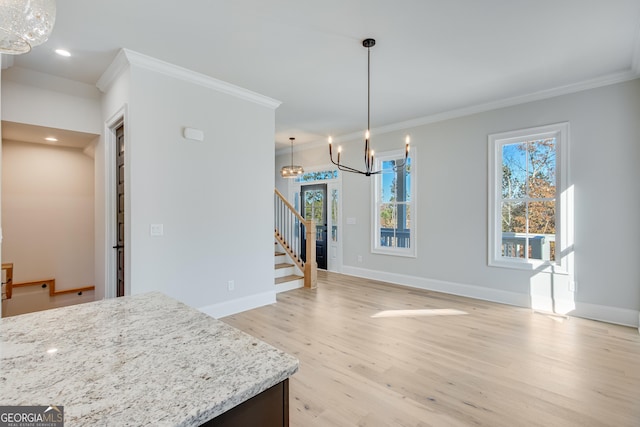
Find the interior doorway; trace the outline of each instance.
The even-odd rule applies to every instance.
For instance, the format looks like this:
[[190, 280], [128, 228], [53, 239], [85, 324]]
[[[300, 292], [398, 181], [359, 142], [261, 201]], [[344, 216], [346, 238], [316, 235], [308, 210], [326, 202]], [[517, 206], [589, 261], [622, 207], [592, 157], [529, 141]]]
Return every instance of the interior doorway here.
[[327, 269], [327, 184], [314, 184], [310, 185], [301, 185], [300, 197], [301, 215], [306, 219], [314, 219], [316, 226], [316, 257], [317, 267], [321, 269]]
[[115, 130], [116, 144], [115, 156], [116, 174], [115, 172], [116, 182], [116, 198], [115, 202], [116, 208], [116, 225], [116, 244], [113, 248], [116, 252], [116, 297], [120, 297], [125, 295], [125, 149], [124, 124], [120, 124]]
[[[1, 315], [5, 317], [93, 301], [99, 292], [95, 283], [95, 180], [96, 164], [94, 154], [99, 134], [14, 122], [2, 121], [1, 165], [3, 178], [1, 193], [3, 239], [2, 244], [2, 263], [12, 265], [11, 288], [5, 284]], [[9, 282], [5, 274], [2, 282]]]

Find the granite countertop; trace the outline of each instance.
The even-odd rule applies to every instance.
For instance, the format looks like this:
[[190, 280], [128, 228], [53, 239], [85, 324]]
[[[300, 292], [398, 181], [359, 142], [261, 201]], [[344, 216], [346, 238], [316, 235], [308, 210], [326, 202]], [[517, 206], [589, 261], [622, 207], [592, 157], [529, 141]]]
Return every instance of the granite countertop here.
[[290, 377], [299, 368], [297, 359], [249, 335], [160, 293], [147, 294], [106, 300], [0, 319], [0, 405], [64, 405], [65, 426], [91, 425], [136, 426], [197, 426]]

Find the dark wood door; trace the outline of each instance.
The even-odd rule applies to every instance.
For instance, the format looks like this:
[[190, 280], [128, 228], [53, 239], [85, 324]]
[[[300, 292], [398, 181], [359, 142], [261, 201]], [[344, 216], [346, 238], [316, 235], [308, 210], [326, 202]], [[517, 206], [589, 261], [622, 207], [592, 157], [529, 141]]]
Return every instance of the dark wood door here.
[[300, 191], [302, 212], [301, 215], [306, 219], [314, 219], [316, 226], [316, 257], [317, 267], [323, 269], [327, 269], [327, 184], [315, 184], [311, 185], [302, 186]]
[[116, 297], [125, 296], [125, 201], [125, 161], [125, 149], [124, 126], [120, 125], [116, 130], [116, 185], [117, 189], [116, 196], [116, 246], [113, 247], [117, 252], [117, 273], [116, 271], [117, 282]]

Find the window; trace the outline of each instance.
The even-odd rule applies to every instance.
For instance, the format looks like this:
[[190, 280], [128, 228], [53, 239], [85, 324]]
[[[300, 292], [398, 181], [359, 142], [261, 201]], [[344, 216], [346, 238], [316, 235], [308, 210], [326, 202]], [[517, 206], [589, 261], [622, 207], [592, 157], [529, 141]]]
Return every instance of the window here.
[[385, 254], [416, 257], [415, 224], [414, 219], [416, 214], [415, 191], [416, 174], [415, 155], [415, 150], [412, 146], [412, 157], [408, 157], [406, 166], [394, 171], [394, 165], [404, 162], [404, 151], [397, 151], [381, 153], [376, 160], [376, 169], [383, 171], [375, 176], [374, 183], [374, 200], [372, 252]]
[[562, 265], [560, 251], [563, 238], [561, 232], [567, 223], [563, 216], [568, 207], [563, 205], [563, 194], [567, 188], [568, 123], [552, 125], [498, 134], [489, 135], [489, 183], [489, 265], [519, 268], [536, 268], [542, 265]]
[[295, 182], [305, 183], [309, 182], [329, 180], [336, 179], [338, 178], [338, 170], [326, 170], [324, 171], [319, 171], [307, 172], [295, 178]]

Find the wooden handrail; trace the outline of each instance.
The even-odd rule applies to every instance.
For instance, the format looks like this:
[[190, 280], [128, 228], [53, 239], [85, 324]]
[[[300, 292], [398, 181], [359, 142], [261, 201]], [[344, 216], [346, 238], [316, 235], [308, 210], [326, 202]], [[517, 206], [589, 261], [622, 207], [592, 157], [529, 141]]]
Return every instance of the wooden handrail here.
[[307, 220], [302, 217], [296, 210], [293, 205], [291, 205], [281, 193], [276, 189], [274, 189], [274, 190], [276, 194], [279, 198], [288, 208], [290, 212], [296, 216], [296, 218], [302, 222], [307, 222]]
[[45, 286], [49, 288], [49, 295], [53, 297], [54, 296], [73, 293], [77, 293], [95, 290], [95, 286], [88, 286], [69, 289], [57, 290], [55, 288], [55, 279], [47, 279], [43, 280], [30, 282], [17, 283], [13, 284], [14, 288], [34, 286]]
[[[274, 207], [274, 237], [304, 274], [304, 287], [313, 289], [317, 287], [316, 237], [316, 228], [313, 220], [305, 220], [284, 197], [277, 189], [274, 189], [275, 194]], [[302, 251], [300, 235], [304, 232], [297, 227], [300, 225], [304, 228], [305, 242], [305, 252], [307, 263], [302, 258]]]
[[73, 293], [81, 293], [87, 291], [95, 290], [95, 286], [88, 286], [76, 288], [60, 290], [56, 291], [55, 286], [55, 279], [47, 279], [38, 281], [18, 283], [13, 283], [13, 263], [2, 263], [2, 270], [6, 270], [6, 282], [2, 283], [6, 286], [6, 299], [12, 299], [12, 288], [16, 288], [34, 286], [38, 286], [49, 287], [49, 296], [54, 296]]

